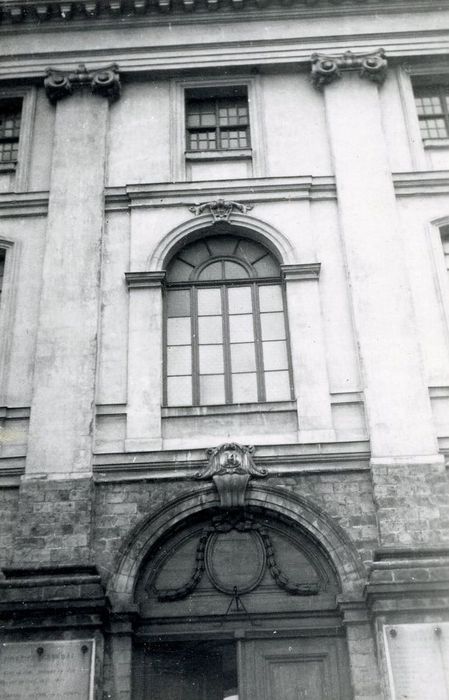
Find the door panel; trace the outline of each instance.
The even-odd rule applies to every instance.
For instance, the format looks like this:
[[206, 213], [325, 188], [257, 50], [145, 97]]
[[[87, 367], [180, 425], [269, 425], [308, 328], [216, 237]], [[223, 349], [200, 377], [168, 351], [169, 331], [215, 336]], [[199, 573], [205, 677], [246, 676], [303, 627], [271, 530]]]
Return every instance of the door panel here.
[[241, 641], [239, 655], [240, 700], [349, 700], [351, 696], [345, 655], [344, 640], [336, 638], [295, 638], [288, 639]]

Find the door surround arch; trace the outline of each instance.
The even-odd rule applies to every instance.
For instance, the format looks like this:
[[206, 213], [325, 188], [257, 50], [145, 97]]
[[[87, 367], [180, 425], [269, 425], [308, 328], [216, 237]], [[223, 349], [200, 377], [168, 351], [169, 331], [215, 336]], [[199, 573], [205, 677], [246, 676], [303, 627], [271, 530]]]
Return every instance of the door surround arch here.
[[[269, 485], [250, 485], [247, 494], [247, 507], [261, 508], [289, 519], [325, 551], [336, 572], [340, 585], [341, 595], [345, 598], [361, 598], [365, 577], [364, 567], [352, 542], [340, 526], [321, 508], [307, 498]], [[135, 610], [134, 593], [141, 569], [149, 553], [160, 539], [176, 526], [180, 526], [196, 514], [217, 508], [219, 504], [216, 491], [210, 487], [202, 487], [174, 499], [134, 527], [125, 539], [117, 557], [117, 567], [108, 584], [107, 593], [115, 611], [126, 612]]]

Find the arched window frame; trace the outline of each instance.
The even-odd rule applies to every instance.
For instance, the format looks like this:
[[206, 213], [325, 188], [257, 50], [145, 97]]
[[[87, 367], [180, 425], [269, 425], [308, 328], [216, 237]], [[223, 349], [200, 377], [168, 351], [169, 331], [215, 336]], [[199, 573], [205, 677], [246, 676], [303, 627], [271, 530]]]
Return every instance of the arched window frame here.
[[[191, 273], [180, 280], [171, 279], [170, 270], [177, 260], [182, 260], [183, 253], [190, 244], [179, 250], [167, 265], [167, 275], [164, 287], [164, 381], [163, 406], [194, 406], [251, 403], [266, 403], [272, 401], [291, 401], [294, 395], [285, 288], [279, 264], [273, 254], [263, 245], [239, 234], [229, 234], [221, 239], [229, 241], [233, 237], [237, 242], [236, 250], [242, 241], [259, 248], [262, 254], [252, 262], [232, 253], [214, 255], [211, 250], [208, 258], [192, 266]], [[170, 292], [188, 290], [189, 300], [189, 312], [185, 317], [190, 319], [191, 349], [191, 374], [184, 374], [191, 380], [191, 396], [178, 402], [171, 396], [170, 381], [173, 377], [169, 365], [170, 342], [168, 327], [172, 317], [168, 307]], [[200, 368], [200, 354], [207, 344], [201, 343], [199, 324], [202, 318], [198, 308], [199, 290], [219, 290], [222, 322], [223, 373], [206, 375]], [[254, 342], [255, 370], [248, 372], [234, 370], [231, 353], [236, 352], [236, 345], [242, 346], [247, 343], [232, 338], [230, 328], [233, 319], [242, 314], [229, 311], [229, 289], [250, 288], [252, 321], [254, 332]], [[262, 321], [267, 322], [269, 312], [260, 308], [260, 287], [277, 287], [280, 292], [280, 306], [272, 315], [282, 314], [283, 336], [272, 340], [263, 336]], [[223, 391], [216, 401], [209, 396], [204, 397], [201, 383], [206, 381], [205, 376], [216, 378], [222, 375], [224, 383]], [[282, 369], [266, 369], [265, 353], [270, 342], [281, 352], [280, 343], [284, 344], [282, 351], [284, 357]], [[256, 394], [250, 392], [247, 399], [236, 387], [236, 376], [240, 375], [241, 380], [248, 381], [248, 374], [256, 376]], [[247, 276], [225, 279], [225, 262], [241, 266]], [[201, 278], [207, 268], [218, 262], [223, 264], [222, 276], [211, 279]], [[263, 258], [269, 259], [272, 267], [271, 274], [258, 275], [255, 265]], [[218, 240], [217, 234], [211, 230], [199, 241]], [[277, 388], [273, 386], [274, 372], [281, 385]], [[185, 379], [185, 387], [189, 380]], [[175, 375], [179, 379], [182, 375]]]

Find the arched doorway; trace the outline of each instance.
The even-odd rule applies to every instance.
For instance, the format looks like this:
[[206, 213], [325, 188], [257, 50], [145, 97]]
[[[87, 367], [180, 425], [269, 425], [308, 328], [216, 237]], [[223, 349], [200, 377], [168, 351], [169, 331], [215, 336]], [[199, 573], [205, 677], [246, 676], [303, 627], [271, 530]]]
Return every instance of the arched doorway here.
[[313, 535], [292, 518], [254, 502], [243, 508], [228, 511], [207, 505], [186, 519], [178, 520], [155, 541], [140, 567], [134, 591], [140, 619], [136, 632], [134, 675], [134, 697], [138, 700], [300, 700], [346, 700], [351, 697], [345, 635], [336, 600], [341, 587], [340, 577], [329, 555]]

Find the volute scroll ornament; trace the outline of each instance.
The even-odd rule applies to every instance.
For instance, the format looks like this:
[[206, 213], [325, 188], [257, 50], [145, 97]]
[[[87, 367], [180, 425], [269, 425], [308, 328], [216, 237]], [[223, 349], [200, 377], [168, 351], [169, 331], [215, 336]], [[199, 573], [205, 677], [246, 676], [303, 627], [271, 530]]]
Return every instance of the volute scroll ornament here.
[[342, 77], [342, 72], [347, 71], [358, 71], [360, 77], [381, 84], [385, 79], [387, 71], [388, 65], [384, 49], [378, 49], [377, 51], [365, 54], [358, 54], [348, 51], [341, 55], [335, 56], [317, 53], [312, 54], [311, 60], [312, 64], [311, 80], [316, 88], [321, 89], [326, 85], [329, 84]]
[[217, 490], [220, 500], [220, 507], [226, 509], [244, 507], [246, 490], [250, 477], [262, 478], [267, 476], [267, 471], [256, 466], [253, 460], [254, 446], [243, 446], [236, 443], [225, 443], [217, 447], [207, 450], [208, 464], [204, 471], [195, 473], [195, 479], [212, 479]]
[[253, 205], [240, 203], [235, 201], [220, 199], [207, 202], [196, 204], [189, 207], [189, 211], [197, 216], [205, 212], [210, 214], [212, 217], [214, 222], [225, 221], [225, 222], [229, 221], [231, 214], [235, 211], [245, 214], [253, 208]]
[[44, 81], [45, 90], [50, 102], [55, 103], [59, 100], [72, 94], [77, 89], [86, 88], [90, 88], [92, 94], [96, 94], [107, 98], [111, 101], [118, 99], [121, 90], [118, 64], [111, 64], [100, 69], [96, 69], [88, 70], [85, 64], [80, 64], [75, 70], [69, 71], [51, 68], [46, 69], [47, 76]]

